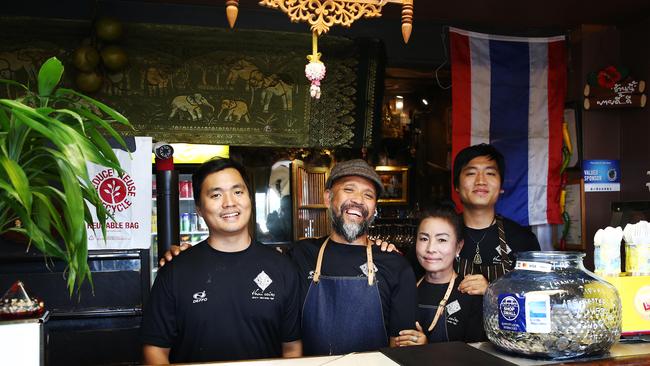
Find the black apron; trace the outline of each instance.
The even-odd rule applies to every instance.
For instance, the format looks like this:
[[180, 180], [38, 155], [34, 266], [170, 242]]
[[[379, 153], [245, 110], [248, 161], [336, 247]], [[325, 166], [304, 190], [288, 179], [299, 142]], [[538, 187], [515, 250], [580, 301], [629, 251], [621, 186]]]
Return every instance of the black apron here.
[[[496, 215], [495, 220], [497, 225], [500, 250], [500, 254], [502, 261], [501, 263], [491, 265], [474, 263], [473, 260], [465, 258], [457, 258], [455, 271], [459, 274], [464, 277], [468, 275], [481, 274], [486, 278], [489, 283], [509, 272], [513, 269], [514, 264], [506, 253], [507, 253], [507, 245], [504, 228], [503, 227], [503, 219], [500, 215]], [[489, 231], [489, 227], [485, 229]]]
[[[440, 300], [438, 305], [418, 304], [418, 320], [423, 329], [427, 338], [428, 343], [448, 342], [449, 340], [447, 329], [447, 312], [445, 308], [450, 295], [453, 289], [456, 277], [456, 273], [454, 273], [450, 281], [446, 292], [442, 300]], [[418, 287], [425, 277], [423, 277], [417, 283]]]
[[372, 351], [388, 346], [388, 339], [384, 323], [381, 299], [375, 277], [371, 243], [366, 248], [368, 271], [368, 277], [337, 277], [320, 275], [323, 254], [329, 238], [322, 245], [319, 252], [313, 279], [306, 296], [302, 313], [302, 338], [304, 355], [334, 355], [355, 352]]

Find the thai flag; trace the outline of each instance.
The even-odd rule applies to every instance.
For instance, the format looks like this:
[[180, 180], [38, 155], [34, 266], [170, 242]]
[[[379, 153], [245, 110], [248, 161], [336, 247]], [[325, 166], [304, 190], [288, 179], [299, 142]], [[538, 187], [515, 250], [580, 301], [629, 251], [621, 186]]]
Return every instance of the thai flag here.
[[523, 225], [558, 224], [562, 222], [559, 205], [563, 114], [566, 90], [566, 57], [564, 36], [545, 38], [525, 38], [491, 35], [450, 28], [452, 84], [452, 156], [467, 146], [482, 143], [492, 143], [506, 158], [506, 171], [502, 194], [497, 205], [497, 212]]

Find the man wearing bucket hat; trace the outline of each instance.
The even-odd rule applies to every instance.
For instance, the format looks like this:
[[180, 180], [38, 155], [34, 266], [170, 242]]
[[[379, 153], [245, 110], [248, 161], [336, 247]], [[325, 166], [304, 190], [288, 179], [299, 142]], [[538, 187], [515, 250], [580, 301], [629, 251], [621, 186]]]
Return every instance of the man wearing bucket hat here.
[[[415, 324], [415, 313], [417, 301], [415, 276], [409, 262], [400, 255], [386, 251], [368, 239], [368, 230], [375, 217], [377, 200], [383, 189], [381, 179], [372, 167], [363, 160], [355, 159], [335, 164], [325, 185], [324, 199], [331, 227], [329, 236], [321, 238], [310, 238], [293, 243], [288, 252], [298, 267], [301, 279], [300, 288], [303, 299], [301, 332], [304, 355], [329, 355], [376, 350], [383, 347], [394, 346], [400, 330], [413, 328]], [[173, 246], [160, 261], [161, 265], [172, 260], [189, 246]]]
[[302, 318], [302, 338], [305, 355], [341, 354], [374, 350], [394, 344], [394, 339], [402, 329], [411, 329], [415, 323], [416, 295], [415, 277], [409, 264], [401, 255], [384, 252], [368, 240], [368, 230], [375, 216], [377, 200], [383, 189], [380, 178], [373, 168], [360, 158], [335, 164], [326, 183], [324, 197], [331, 226], [330, 235], [322, 238], [306, 239], [293, 244], [289, 253], [298, 266], [302, 279], [301, 283], [304, 300]]

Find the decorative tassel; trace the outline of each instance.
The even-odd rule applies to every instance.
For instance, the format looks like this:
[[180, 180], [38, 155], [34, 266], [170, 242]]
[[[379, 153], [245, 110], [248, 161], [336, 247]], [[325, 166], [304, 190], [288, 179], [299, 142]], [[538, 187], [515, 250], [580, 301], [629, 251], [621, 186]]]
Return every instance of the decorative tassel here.
[[319, 99], [321, 94], [320, 85], [321, 80], [325, 77], [326, 73], [326, 68], [324, 64], [320, 60], [321, 54], [317, 50], [317, 36], [316, 32], [312, 32], [312, 54], [307, 56], [307, 58], [309, 61], [305, 68], [305, 73], [306, 77], [310, 80], [311, 84], [310, 89], [310, 94], [312, 98]]

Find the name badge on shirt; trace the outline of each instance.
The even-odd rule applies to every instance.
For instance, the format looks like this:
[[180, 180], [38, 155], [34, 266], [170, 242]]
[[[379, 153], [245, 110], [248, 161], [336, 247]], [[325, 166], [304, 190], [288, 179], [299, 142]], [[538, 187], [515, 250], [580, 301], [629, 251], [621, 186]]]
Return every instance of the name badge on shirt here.
[[[368, 264], [366, 263], [362, 264], [364, 265], [359, 266], [359, 267], [366, 277], [368, 276]], [[373, 264], [375, 274], [376, 273], [378, 272], [378, 268]]]
[[448, 315], [451, 315], [461, 310], [461, 307], [458, 301], [459, 300], [454, 300], [454, 301], [446, 305], [446, 308]]

